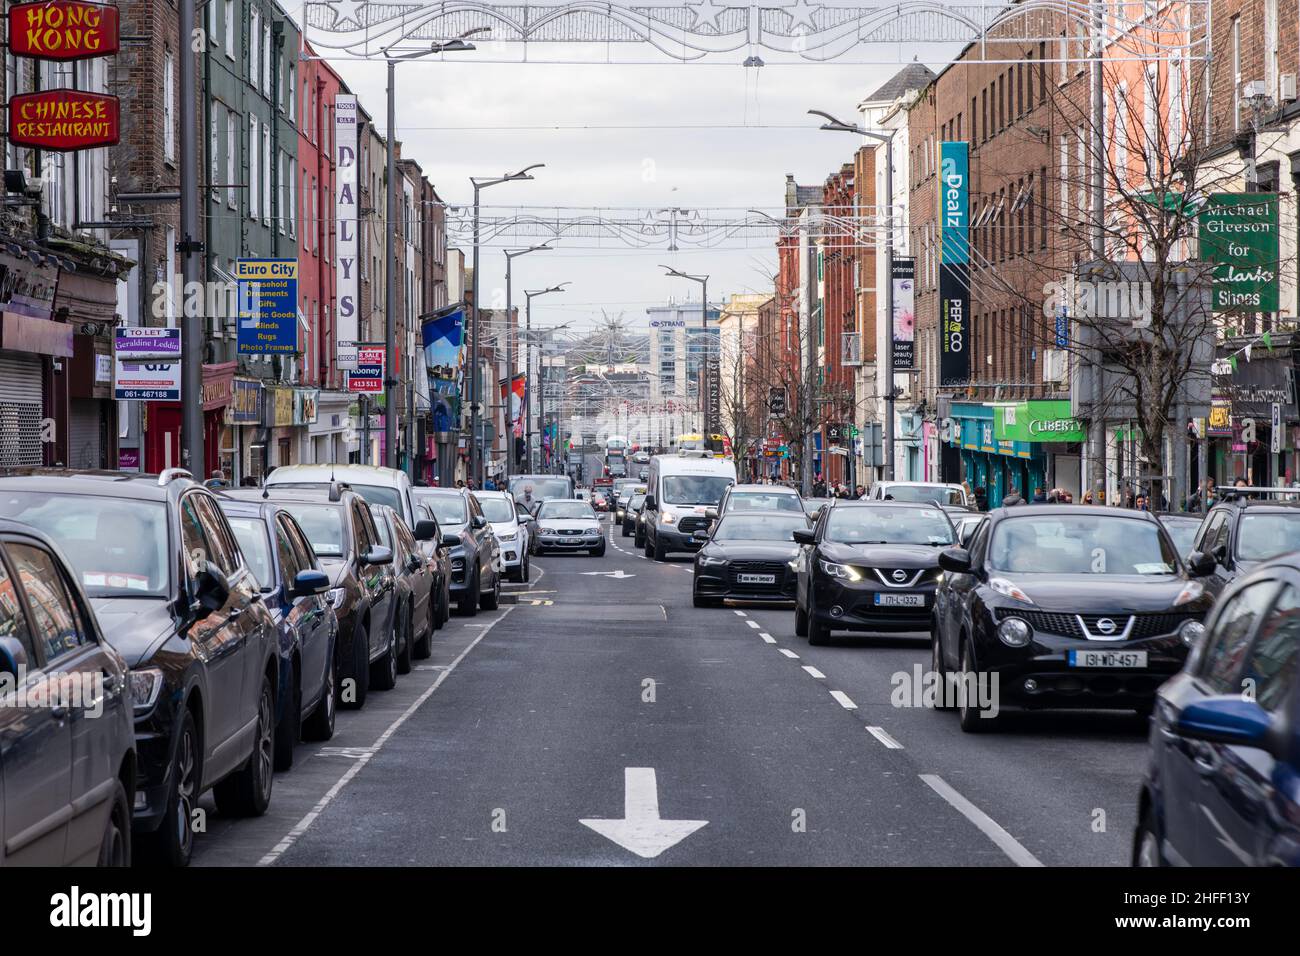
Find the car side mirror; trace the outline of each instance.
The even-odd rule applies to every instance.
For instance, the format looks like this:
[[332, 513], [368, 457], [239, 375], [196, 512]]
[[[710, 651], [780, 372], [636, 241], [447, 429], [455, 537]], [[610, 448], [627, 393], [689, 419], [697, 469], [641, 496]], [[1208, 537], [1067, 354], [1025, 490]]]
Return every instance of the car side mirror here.
[[361, 557], [362, 563], [369, 565], [375, 565], [390, 564], [393, 559], [393, 552], [391, 548], [385, 546], [375, 545]]
[[1226, 545], [1221, 544], [1214, 548], [1211, 554], [1214, 560], [1218, 563], [1227, 566], [1227, 549]]
[[644, 509], [649, 510], [653, 510], [657, 509], [657, 503], [654, 497], [648, 495], [645, 500], [644, 505]]
[[296, 598], [321, 594], [329, 589], [330, 583], [328, 576], [324, 572], [313, 569], [305, 569], [298, 572], [293, 581], [291, 592], [291, 597]]
[[28, 657], [26, 649], [19, 639], [11, 636], [0, 638], [0, 672], [8, 673], [16, 678], [21, 670], [28, 666]]
[[816, 536], [814, 531], [810, 529], [795, 529], [792, 533], [793, 540], [797, 543], [805, 545], [811, 545], [815, 544]]
[[949, 548], [940, 552], [938, 556], [939, 566], [946, 571], [964, 574], [970, 573], [972, 569], [972, 562], [970, 552], [964, 548]]
[[203, 618], [224, 606], [229, 599], [230, 591], [229, 579], [213, 562], [206, 562], [196, 577], [196, 600], [198, 617]]
[[487, 524], [486, 518], [480, 515], [477, 515], [472, 518], [472, 527], [476, 529], [483, 529]]
[[407, 570], [410, 572], [414, 572], [419, 570], [422, 564], [420, 556], [416, 554], [410, 554], [406, 563]]
[[1209, 742], [1257, 748], [1271, 753], [1274, 749], [1273, 718], [1258, 703], [1238, 695], [1227, 695], [1206, 699], [1190, 704], [1181, 711], [1175, 723], [1174, 731], [1181, 737]]
[[1190, 554], [1187, 561], [1190, 573], [1194, 576], [1199, 577], [1207, 576], [1213, 573], [1216, 565], [1215, 555], [1197, 551]]
[[705, 517], [710, 520], [717, 520], [719, 513], [717, 507], [710, 507], [705, 510]]
[[708, 532], [702, 529], [699, 529], [693, 532], [692, 537], [693, 540], [700, 543], [708, 542], [709, 536]]
[[462, 542], [458, 534], [447, 532], [442, 535], [441, 542], [442, 546], [449, 548], [457, 546]]
[[438, 528], [437, 523], [430, 519], [422, 519], [417, 521], [413, 533], [417, 541], [426, 541], [433, 540], [437, 534]]

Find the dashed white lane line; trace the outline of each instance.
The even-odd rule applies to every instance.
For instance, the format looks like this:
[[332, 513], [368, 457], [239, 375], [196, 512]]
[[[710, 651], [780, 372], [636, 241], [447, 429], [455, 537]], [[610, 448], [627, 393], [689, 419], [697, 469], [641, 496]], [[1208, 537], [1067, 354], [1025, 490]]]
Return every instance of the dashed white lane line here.
[[815, 667], [810, 665], [803, 665], [802, 669], [812, 677], [816, 679], [825, 679], [825, 674]]
[[888, 749], [904, 749], [903, 745], [882, 728], [877, 726], [867, 726], [866, 730]]
[[507, 607], [497, 618], [482, 628], [478, 634], [437, 677], [434, 681], [377, 739], [369, 751], [361, 755], [301, 820], [266, 854], [258, 862], [257, 866], [267, 866], [273, 864], [303, 836], [313, 823], [346, 786], [382, 748], [399, 728], [424, 704], [469, 653], [513, 608]]
[[775, 644], [776, 640], [773, 636], [768, 633], [764, 632], [760, 632], [759, 637], [766, 643], [771, 644]]
[[778, 648], [779, 652], [788, 658], [793, 659], [798, 659], [798, 655], [794, 652], [784, 648]]
[[930, 774], [921, 774], [919, 778], [923, 781], [978, 828], [1018, 866], [1027, 867], [1040, 867], [1044, 865], [1040, 861], [995, 821], [952, 787], [938, 775]]
[[843, 692], [838, 690], [833, 690], [829, 693], [840, 705], [846, 709], [857, 709], [856, 703]]
[[736, 615], [743, 618], [747, 616], [746, 611], [736, 609], [732, 611]]
[[750, 619], [745, 622], [749, 627], [756, 630], [760, 628], [759, 623], [751, 619]]

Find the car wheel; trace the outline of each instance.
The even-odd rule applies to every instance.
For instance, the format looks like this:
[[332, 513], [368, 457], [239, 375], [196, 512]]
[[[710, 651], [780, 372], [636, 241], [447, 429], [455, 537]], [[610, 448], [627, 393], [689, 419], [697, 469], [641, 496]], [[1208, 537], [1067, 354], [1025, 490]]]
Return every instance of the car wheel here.
[[621, 527], [621, 536], [625, 538], [630, 536], [630, 532], [627, 525], [624, 523]]
[[520, 581], [527, 584], [530, 580], [531, 572], [529, 557], [525, 555], [522, 562], [522, 569], [520, 575]]
[[1160, 851], [1159, 838], [1155, 827], [1154, 808], [1148, 807], [1143, 814], [1134, 836], [1132, 864], [1135, 867], [1160, 867], [1164, 865]]
[[168, 866], [183, 867], [189, 864], [193, 848], [192, 813], [198, 798], [201, 775], [201, 741], [191, 713], [186, 709], [182, 718], [175, 756], [170, 769], [171, 782], [164, 815], [157, 831], [142, 836], [141, 845], [149, 856]]
[[716, 607], [720, 606], [722, 602], [717, 598], [713, 597], [703, 596], [697, 593], [693, 593], [693, 605], [697, 608], [703, 608]]
[[952, 705], [949, 701], [948, 694], [946, 670], [943, 658], [942, 649], [937, 620], [932, 619], [931, 630], [931, 671], [935, 676], [938, 690], [935, 707], [939, 710], [952, 710]]
[[377, 690], [391, 690], [396, 684], [398, 666], [397, 655], [398, 632], [403, 627], [402, 618], [406, 615], [399, 608], [398, 617], [388, 635], [386, 648], [381, 657], [374, 661], [370, 668], [370, 683]]
[[292, 673], [291, 669], [289, 694], [281, 718], [276, 725], [274, 743], [274, 771], [281, 772], [289, 770], [293, 766], [294, 748], [298, 742], [301, 718], [301, 686], [297, 675]]
[[131, 809], [126, 790], [121, 781], [117, 780], [104, 833], [102, 837], [97, 863], [98, 867], [128, 867], [131, 863]]
[[593, 556], [597, 557], [601, 557], [605, 556], [606, 552], [606, 546], [602, 541], [602, 544], [591, 552]]
[[254, 817], [263, 815], [269, 806], [273, 787], [274, 743], [274, 698], [270, 676], [264, 675], [258, 707], [253, 750], [244, 766], [220, 782], [213, 790], [219, 811], [224, 815]]
[[359, 627], [353, 641], [353, 657], [350, 673], [346, 675], [352, 684], [351, 691], [353, 699], [349, 701], [343, 700], [344, 688], [340, 683], [339, 696], [339, 703], [351, 709], [360, 709], [364, 706], [368, 692], [370, 672], [368, 654], [369, 621], [367, 617]]
[[808, 615], [796, 602], [795, 613], [795, 634], [799, 637], [807, 637], [808, 631]]
[[656, 538], [653, 555], [655, 561], [665, 561], [668, 553], [665, 545], [661, 538]]
[[493, 578], [493, 588], [488, 594], [481, 596], [480, 605], [483, 610], [495, 610], [500, 606], [501, 582], [499, 573], [494, 573]]
[[978, 699], [971, 701], [972, 697], [978, 698], [979, 674], [974, 668], [973, 653], [969, 639], [965, 639], [962, 644], [959, 675], [959, 688], [957, 694], [957, 707], [961, 731], [969, 733], [978, 733], [994, 729], [998, 721], [997, 717], [985, 716], [979, 706]]
[[808, 615], [807, 636], [810, 646], [823, 646], [829, 643], [831, 632], [830, 627], [817, 619], [814, 608], [810, 605]]
[[477, 614], [479, 607], [479, 583], [477, 573], [472, 581], [467, 584], [458, 601], [458, 614], [462, 616], [471, 617]]
[[316, 707], [303, 726], [304, 739], [315, 741], [325, 741], [332, 738], [335, 725], [338, 663], [335, 649], [331, 654], [330, 666], [326, 669], [325, 685], [322, 689], [321, 697]]
[[407, 674], [411, 672], [412, 666], [412, 656], [414, 652], [414, 618], [413, 605], [408, 605], [405, 616], [405, 624], [402, 634], [401, 647], [397, 657], [396, 670], [398, 674]]
[[433, 639], [434, 633], [437, 627], [437, 621], [439, 613], [434, 595], [431, 593], [429, 598], [430, 608], [428, 625], [425, 635], [414, 644], [413, 651], [414, 658], [422, 660], [430, 657], [432, 653]]

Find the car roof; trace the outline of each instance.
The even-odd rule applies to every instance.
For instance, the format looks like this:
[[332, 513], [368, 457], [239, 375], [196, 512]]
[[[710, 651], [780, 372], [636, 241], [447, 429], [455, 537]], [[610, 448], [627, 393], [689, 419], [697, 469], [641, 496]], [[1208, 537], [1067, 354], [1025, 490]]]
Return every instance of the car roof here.
[[1130, 518], [1136, 520], [1155, 521], [1155, 517], [1152, 512], [1114, 506], [1038, 503], [1040, 504], [1007, 506], [989, 510], [989, 514], [1001, 517], [1016, 517], [1024, 515], [1058, 515], [1065, 516], [1082, 514], [1087, 515], [1098, 515]]
[[794, 489], [779, 485], [770, 485], [755, 483], [739, 483], [734, 485], [729, 489], [732, 494], [739, 492], [757, 492], [798, 496], [799, 493]]
[[467, 497], [471, 494], [468, 489], [452, 487], [450, 488], [419, 486], [412, 489], [413, 495], [418, 498], [437, 497], [449, 497], [454, 496]]
[[918, 502], [894, 500], [852, 499], [840, 499], [832, 498], [827, 500], [834, 502], [835, 509], [848, 508], [877, 509], [887, 507], [901, 507], [917, 509], [935, 510], [937, 506], [932, 502]]
[[279, 466], [265, 479], [265, 484], [272, 485], [285, 481], [298, 481], [327, 482], [331, 481], [398, 486], [409, 484], [409, 476], [403, 471], [375, 465], [357, 464], [296, 464]]
[[487, 497], [488, 498], [502, 498], [513, 501], [513, 497], [508, 491], [498, 490], [492, 490], [476, 489], [470, 493], [477, 498]]
[[82, 470], [38, 467], [5, 469], [0, 473], [0, 489], [40, 492], [50, 494], [79, 494], [95, 496], [164, 501], [175, 491], [202, 486], [190, 478], [177, 475], [160, 485], [160, 475], [145, 473], [127, 473], [104, 470]]

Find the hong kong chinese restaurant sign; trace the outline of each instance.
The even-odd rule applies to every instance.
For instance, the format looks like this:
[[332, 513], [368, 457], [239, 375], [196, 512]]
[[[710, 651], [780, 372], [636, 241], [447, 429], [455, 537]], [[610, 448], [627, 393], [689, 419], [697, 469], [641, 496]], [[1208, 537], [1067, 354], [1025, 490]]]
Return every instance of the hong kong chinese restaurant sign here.
[[69, 61], [92, 58], [114, 54], [119, 50], [119, 16], [117, 7], [78, 0], [47, 0], [43, 2], [22, 3], [10, 7], [8, 39], [10, 52], [16, 55], [43, 59]]
[[65, 151], [115, 145], [119, 141], [120, 125], [119, 101], [116, 96], [61, 88], [11, 97], [8, 107], [8, 137], [12, 144], [59, 151]]

